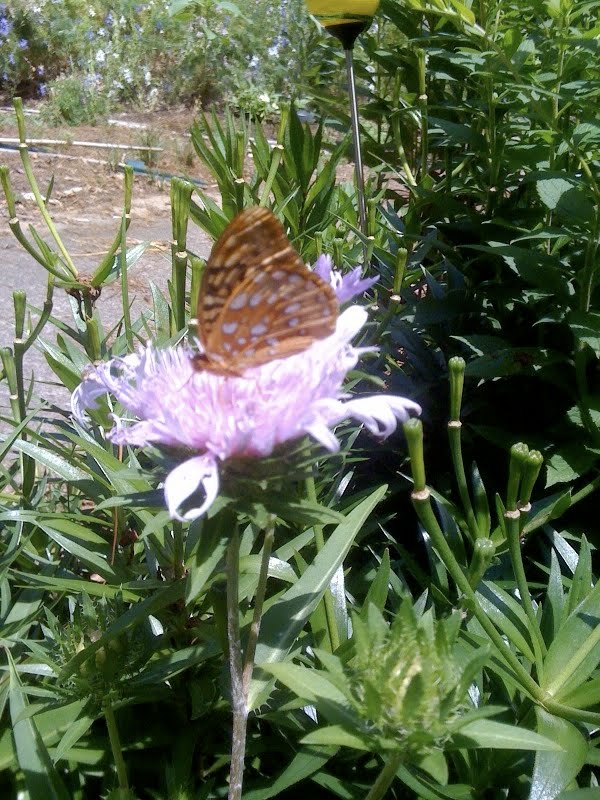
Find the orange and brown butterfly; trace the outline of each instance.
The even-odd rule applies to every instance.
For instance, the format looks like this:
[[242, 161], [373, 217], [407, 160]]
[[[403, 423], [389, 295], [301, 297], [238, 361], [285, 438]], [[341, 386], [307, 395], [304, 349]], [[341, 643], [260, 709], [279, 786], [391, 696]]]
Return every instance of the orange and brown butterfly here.
[[329, 284], [308, 269], [287, 238], [282, 226], [273, 213], [263, 207], [250, 207], [239, 213], [227, 226], [213, 248], [203, 272], [197, 310], [197, 334], [203, 352], [193, 358], [195, 368], [226, 376], [240, 376], [247, 369], [302, 352], [317, 340], [331, 335], [335, 331], [338, 309], [337, 297]]

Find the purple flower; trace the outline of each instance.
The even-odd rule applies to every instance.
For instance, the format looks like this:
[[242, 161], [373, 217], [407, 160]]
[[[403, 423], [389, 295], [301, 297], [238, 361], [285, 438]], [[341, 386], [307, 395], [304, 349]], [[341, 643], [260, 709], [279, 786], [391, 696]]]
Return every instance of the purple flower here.
[[18, 47], [21, 49], [26, 49], [28, 46], [28, 40], [24, 38], [18, 40]]
[[[150, 345], [133, 354], [102, 364], [85, 377], [72, 396], [73, 415], [83, 422], [85, 410], [97, 408], [97, 398], [109, 392], [138, 420], [113, 418], [115, 423], [108, 436], [114, 443], [141, 446], [153, 444], [182, 449], [194, 453], [171, 471], [164, 483], [166, 504], [172, 517], [189, 520], [204, 514], [219, 492], [219, 463], [230, 459], [269, 456], [277, 446], [308, 434], [329, 451], [337, 451], [339, 443], [331, 428], [345, 419], [354, 418], [379, 438], [385, 438], [395, 430], [398, 421], [421, 412], [417, 404], [405, 398], [382, 394], [369, 397], [352, 398], [341, 391], [347, 372], [354, 367], [365, 349], [353, 347], [351, 341], [367, 320], [366, 310], [352, 305], [339, 316], [335, 332], [327, 338], [315, 341], [306, 351], [247, 370], [242, 377], [223, 376], [194, 369], [192, 349], [185, 346], [159, 350]], [[182, 506], [201, 486], [205, 498], [199, 506], [182, 512]], [[339, 288], [348, 293], [342, 279]]]
[[333, 269], [333, 262], [330, 256], [326, 255], [321, 255], [314, 264], [313, 271], [330, 284], [336, 293], [338, 301], [341, 305], [372, 287], [377, 282], [378, 277], [365, 279], [361, 279], [361, 268], [357, 267], [349, 273], [343, 276], [337, 270]]
[[12, 24], [4, 17], [0, 17], [0, 36], [7, 37], [10, 33], [12, 29]]

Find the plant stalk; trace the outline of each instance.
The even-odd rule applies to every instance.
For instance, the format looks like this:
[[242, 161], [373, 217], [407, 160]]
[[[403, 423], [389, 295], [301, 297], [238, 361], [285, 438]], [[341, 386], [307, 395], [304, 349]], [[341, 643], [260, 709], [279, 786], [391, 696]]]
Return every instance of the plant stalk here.
[[104, 706], [104, 713], [108, 731], [111, 748], [117, 774], [119, 785], [119, 789], [127, 791], [129, 788], [126, 768], [124, 760], [117, 726], [113, 708], [109, 703]]
[[21, 98], [16, 97], [13, 101], [16, 116], [20, 142], [19, 147], [21, 159], [27, 180], [32, 192], [41, 215], [61, 254], [65, 266], [71, 276], [64, 275], [61, 277], [77, 279], [78, 273], [77, 269], [60, 237], [46, 206], [45, 201], [41, 194], [32, 168], [25, 136], [25, 126], [22, 102]]
[[389, 756], [375, 782], [365, 798], [365, 800], [382, 800], [386, 795], [387, 791], [391, 785], [403, 760], [403, 755], [401, 751], [396, 751]]
[[[340, 645], [340, 639], [337, 626], [333, 595], [329, 586], [323, 597], [324, 607], [327, 623], [331, 652], [335, 652]], [[323, 530], [323, 526], [314, 524], [313, 528], [315, 541], [317, 552], [321, 551], [325, 544]], [[314, 478], [311, 475], [306, 481], [307, 495], [310, 502], [318, 503]]]
[[239, 613], [239, 533], [236, 525], [227, 552], [226, 570], [227, 578], [227, 629], [233, 717], [232, 734], [232, 744], [229, 783], [228, 800], [240, 800], [242, 793], [248, 715], [247, 704], [244, 694], [244, 674], [242, 662], [242, 649], [240, 636]]

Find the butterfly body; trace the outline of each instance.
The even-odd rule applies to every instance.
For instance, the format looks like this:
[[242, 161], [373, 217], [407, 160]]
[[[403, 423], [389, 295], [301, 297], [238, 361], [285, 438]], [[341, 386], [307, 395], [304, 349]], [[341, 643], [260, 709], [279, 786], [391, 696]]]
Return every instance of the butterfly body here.
[[194, 367], [223, 375], [242, 375], [246, 369], [301, 352], [315, 341], [334, 333], [337, 315], [337, 299], [331, 287], [317, 275], [308, 270], [288, 240], [280, 223], [270, 211], [261, 207], [251, 207], [243, 211], [232, 220], [214, 246], [203, 273], [198, 302], [198, 336], [203, 352], [194, 358]]

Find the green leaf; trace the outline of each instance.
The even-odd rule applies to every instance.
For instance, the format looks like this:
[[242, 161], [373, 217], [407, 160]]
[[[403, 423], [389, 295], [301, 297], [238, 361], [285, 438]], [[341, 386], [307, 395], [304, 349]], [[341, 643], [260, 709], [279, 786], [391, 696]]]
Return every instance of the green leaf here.
[[596, 313], [591, 311], [572, 311], [567, 318], [567, 323], [574, 337], [576, 344], [586, 344], [594, 353], [596, 358], [600, 358], [600, 313]]
[[95, 717], [84, 714], [76, 720], [69, 727], [62, 738], [59, 744], [52, 753], [53, 762], [56, 763], [64, 758], [69, 759], [69, 752], [73, 747], [90, 728], [95, 720]]
[[170, 309], [167, 301], [163, 294], [154, 282], [150, 281], [149, 284], [153, 301], [153, 312], [156, 335], [157, 342], [161, 343], [169, 338], [170, 334]]
[[[333, 577], [368, 517], [387, 492], [387, 486], [384, 485], [371, 494], [350, 512], [344, 522], [337, 527], [327, 541], [325, 545], [294, 586], [290, 587], [264, 614], [255, 659], [256, 666], [267, 663], [274, 663], [283, 660], [309, 617], [323, 596]], [[250, 689], [248, 707], [255, 708], [260, 696], [265, 692], [270, 681], [257, 676], [253, 678]]]
[[[44, 744], [48, 747], [58, 740], [84, 713], [86, 701], [81, 700], [61, 707], [51, 707], [48, 711], [43, 711], [35, 716], [35, 723]], [[6, 728], [0, 737], [0, 773], [14, 766], [15, 756], [13, 736], [10, 729]]]
[[[287, 662], [280, 663], [263, 664], [262, 669], [271, 674], [279, 681], [288, 687], [299, 699], [308, 704], [319, 706], [336, 706], [341, 710], [351, 710], [346, 695], [341, 691], [328, 679], [323, 671], [309, 668]], [[349, 715], [349, 719], [353, 718]]]
[[304, 736], [301, 741], [304, 744], [328, 746], [342, 746], [369, 752], [373, 747], [373, 741], [367, 736], [362, 736], [355, 731], [348, 730], [348, 729], [339, 725], [331, 725], [319, 729]]
[[415, 767], [408, 768], [404, 766], [400, 766], [397, 772], [397, 776], [414, 794], [420, 800], [473, 800], [474, 796], [473, 790], [470, 786], [464, 785], [440, 786], [437, 782], [422, 774], [416, 774], [417, 771]]
[[244, 792], [243, 800], [268, 800], [312, 775], [323, 767], [336, 753], [338, 748], [332, 747], [306, 747], [300, 752], [296, 754], [289, 765], [274, 780], [270, 780], [268, 786], [262, 789], [252, 789]]
[[576, 188], [576, 182], [556, 175], [547, 177], [543, 177], [537, 180], [536, 185], [536, 189], [542, 203], [548, 208], [552, 210], [556, 209], [564, 195]]
[[551, 563], [545, 601], [543, 605], [542, 619], [540, 625], [543, 636], [546, 643], [550, 643], [555, 637], [559, 629], [564, 615], [565, 601], [561, 570], [557, 555], [553, 547], [550, 551]]
[[528, 750], [550, 751], [554, 753], [561, 750], [561, 746], [552, 739], [530, 730], [486, 719], [479, 719], [461, 726], [456, 734], [452, 737], [454, 746], [460, 748], [469, 748], [474, 747], [478, 748]]
[[61, 547], [82, 561], [91, 571], [96, 572], [111, 583], [120, 583], [121, 577], [116, 569], [109, 564], [111, 553], [111, 543], [98, 535], [91, 529], [67, 519], [56, 519], [47, 521], [40, 519], [37, 523], [39, 527], [43, 531]]
[[69, 795], [52, 762], [36, 726], [35, 718], [27, 715], [28, 705], [10, 652], [6, 651], [9, 662], [10, 680], [9, 699], [15, 750], [19, 767], [23, 772], [30, 797], [51, 800], [69, 800]]
[[571, 707], [585, 709], [600, 705], [600, 678], [596, 678], [585, 681], [582, 685], [578, 686], [572, 691], [566, 694], [563, 699], [563, 702]]
[[510, 595], [492, 582], [482, 581], [476, 593], [477, 598], [483, 609], [494, 623], [508, 638], [511, 643], [531, 662], [535, 662], [535, 656], [531, 646], [528, 620], [520, 604]]
[[174, 677], [220, 653], [221, 649], [217, 641], [209, 641], [162, 656], [154, 660], [141, 672], [128, 680], [128, 690], [138, 690], [156, 686], [170, 680]]
[[568, 595], [567, 613], [571, 613], [589, 594], [593, 587], [592, 564], [592, 555], [586, 536], [582, 535], [577, 564]]
[[[199, 527], [199, 534], [190, 554], [186, 559], [186, 565], [188, 572], [186, 583], [185, 601], [187, 605], [191, 604], [200, 594], [217, 567], [224, 558], [230, 537], [230, 533], [222, 530], [219, 523], [222, 518], [228, 519], [228, 514], [220, 514], [210, 521], [204, 520], [193, 524]], [[191, 537], [193, 528], [189, 531]]]
[[32, 457], [39, 463], [58, 475], [64, 480], [72, 483], [75, 482], [89, 479], [90, 475], [62, 456], [45, 448], [27, 441], [22, 441], [15, 442], [14, 447]]
[[535, 709], [538, 732], [546, 738], [554, 741], [563, 751], [558, 753], [540, 752], [536, 754], [530, 792], [528, 800], [550, 800], [554, 798], [574, 780], [584, 765], [588, 748], [585, 739], [577, 727], [567, 720], [553, 716], [537, 705]]
[[571, 501], [570, 490], [556, 493], [532, 504], [532, 508], [528, 515], [526, 524], [523, 529], [524, 536], [541, 527], [550, 521], [559, 518], [570, 507]]
[[543, 667], [543, 674], [540, 683], [541, 687], [554, 697], [559, 700], [580, 685], [594, 672], [600, 660], [600, 583], [597, 583], [586, 599], [568, 616], [548, 650]]
[[42, 587], [54, 591], [78, 594], [85, 593], [91, 596], [111, 598], [121, 597], [126, 602], [137, 602], [140, 598], [140, 593], [151, 590], [151, 582], [144, 582], [143, 589], [138, 583], [135, 587], [135, 591], [130, 590], [128, 583], [121, 583], [114, 585], [99, 583], [90, 580], [61, 578], [54, 575], [48, 576], [23, 572], [16, 569], [13, 574], [23, 582], [34, 587]]
[[381, 563], [374, 579], [371, 583], [361, 611], [361, 615], [363, 619], [367, 619], [369, 605], [372, 604], [382, 612], [386, 603], [389, 590], [390, 576], [391, 571], [389, 551], [387, 548], [383, 554]]
[[332, 523], [339, 524], [343, 522], [345, 518], [343, 514], [323, 505], [304, 500], [296, 501], [278, 502], [276, 498], [269, 497], [269, 502], [268, 507], [269, 511], [276, 514], [282, 519], [286, 519], [298, 524], [310, 525], [317, 524], [323, 525]]
[[596, 121], [592, 122], [582, 122], [577, 125], [576, 126], [573, 132], [573, 139], [579, 147], [585, 147], [591, 145], [596, 145], [600, 144], [600, 124]]

